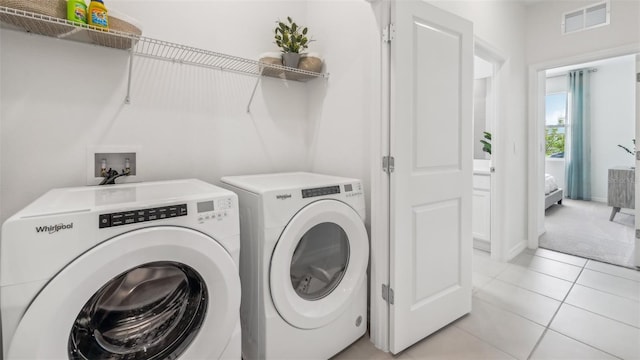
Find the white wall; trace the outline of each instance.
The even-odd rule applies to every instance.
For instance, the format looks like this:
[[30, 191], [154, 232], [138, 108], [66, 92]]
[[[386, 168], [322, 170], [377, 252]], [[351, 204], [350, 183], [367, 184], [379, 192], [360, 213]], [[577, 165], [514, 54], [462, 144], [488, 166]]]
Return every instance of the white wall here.
[[527, 46], [527, 63], [534, 64], [596, 52], [607, 49], [636, 44], [640, 41], [640, 2], [633, 0], [610, 0], [610, 25], [563, 35], [561, 33], [561, 22], [563, 13], [601, 2], [601, 0], [546, 0], [534, 3], [527, 8], [526, 26], [527, 30], [526, 42]]
[[309, 160], [312, 171], [363, 179], [367, 195], [367, 226], [370, 222], [371, 156], [371, 132], [373, 126], [378, 126], [380, 117], [380, 61], [381, 41], [377, 19], [377, 4], [371, 4], [363, 0], [323, 1], [318, 0], [308, 2], [308, 21], [313, 27], [318, 51], [326, 58], [326, 70], [330, 75], [329, 81], [310, 84], [309, 107], [308, 114], [311, 138], [309, 145]]
[[[0, 90], [1, 222], [50, 188], [86, 185], [86, 147], [100, 145], [141, 145], [139, 170], [141, 181], [196, 177], [216, 184], [223, 175], [310, 169], [308, 144], [314, 139], [317, 125], [309, 126], [307, 101], [309, 88], [306, 84], [269, 79], [261, 81], [249, 115], [245, 111], [255, 81], [253, 77], [139, 58], [135, 58], [131, 105], [123, 105], [128, 63], [127, 52], [30, 35], [7, 30], [0, 30]], [[164, 2], [114, 1], [107, 4], [139, 20], [143, 26], [144, 35], [254, 59], [262, 52], [276, 49], [271, 36], [275, 20], [290, 15], [303, 24], [306, 20], [307, 2], [290, 1], [170, 1]]]
[[[374, 5], [360, 0], [340, 1], [186, 1], [147, 2], [127, 0], [113, 0], [107, 5], [140, 21], [145, 36], [254, 59], [264, 51], [277, 51], [272, 38], [276, 20], [291, 16], [300, 24], [308, 25], [313, 40], [308, 50], [321, 53], [325, 60], [325, 70], [331, 74], [328, 80], [317, 79], [306, 83], [286, 82], [265, 77], [260, 83], [249, 114], [245, 111], [256, 78], [135, 57], [131, 105], [124, 105], [128, 59], [126, 52], [1, 30], [0, 79], [1, 123], [0, 222], [49, 189], [56, 187], [86, 185], [86, 148], [90, 146], [141, 145], [139, 181], [196, 177], [216, 184], [221, 176], [251, 173], [306, 170], [359, 178], [364, 180], [369, 215], [370, 129], [379, 116], [380, 66], [380, 40]], [[194, 22], [193, 11], [207, 15]]]
[[492, 229], [492, 233], [499, 232], [504, 242], [502, 251], [505, 257], [513, 256], [525, 246], [527, 235], [527, 203], [526, 102], [525, 33], [525, 7], [522, 2], [508, 1], [428, 1], [435, 5], [465, 18], [473, 22], [476, 37], [489, 44], [507, 59], [498, 74], [501, 78], [498, 88], [502, 97], [498, 111], [498, 128], [494, 130], [494, 138], [492, 142], [492, 152], [501, 152], [500, 163], [495, 163], [496, 173], [500, 173], [498, 179], [505, 179], [504, 183], [499, 181], [496, 188], [502, 191], [500, 206], [502, 210], [499, 216], [501, 229]]
[[602, 202], [607, 202], [608, 174], [608, 169], [617, 166], [634, 166], [634, 157], [616, 145], [621, 144], [633, 150], [632, 140], [635, 136], [635, 55], [630, 55], [624, 57], [613, 59], [597, 66], [597, 72], [591, 74], [591, 162], [592, 200]]

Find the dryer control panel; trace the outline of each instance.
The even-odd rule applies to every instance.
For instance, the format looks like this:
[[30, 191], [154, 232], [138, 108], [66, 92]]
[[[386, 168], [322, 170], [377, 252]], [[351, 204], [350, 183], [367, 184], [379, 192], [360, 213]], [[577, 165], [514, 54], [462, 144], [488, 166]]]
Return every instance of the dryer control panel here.
[[158, 207], [120, 212], [104, 214], [99, 215], [99, 228], [105, 228], [143, 222], [158, 220], [175, 217], [184, 216], [188, 215], [187, 204], [179, 204], [168, 206]]
[[197, 204], [198, 222], [202, 224], [206, 221], [216, 220], [220, 221], [224, 219], [229, 215], [229, 210], [233, 207], [233, 202], [231, 198], [223, 198], [219, 199], [199, 202]]

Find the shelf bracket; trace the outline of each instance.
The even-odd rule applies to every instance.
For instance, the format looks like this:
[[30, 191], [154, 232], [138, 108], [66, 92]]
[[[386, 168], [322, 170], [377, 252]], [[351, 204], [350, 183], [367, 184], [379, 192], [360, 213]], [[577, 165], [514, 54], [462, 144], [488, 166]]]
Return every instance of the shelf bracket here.
[[131, 85], [132, 71], [134, 55], [134, 46], [133, 44], [131, 48], [129, 51], [129, 67], [128, 71], [127, 90], [125, 100], [125, 104], [130, 104], [130, 97]]
[[261, 79], [261, 77], [258, 77], [255, 84], [248, 103], [246, 112], [249, 113], [250, 113], [250, 107], [254, 97], [259, 83]]

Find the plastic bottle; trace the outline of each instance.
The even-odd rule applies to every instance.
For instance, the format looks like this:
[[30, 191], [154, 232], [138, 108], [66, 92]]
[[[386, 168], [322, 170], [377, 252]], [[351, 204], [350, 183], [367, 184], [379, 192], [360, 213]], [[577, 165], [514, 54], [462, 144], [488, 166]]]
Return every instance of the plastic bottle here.
[[87, 8], [86, 4], [84, 0], [67, 0], [67, 19], [73, 22], [85, 24], [87, 23]]
[[102, 0], [91, 0], [89, 7], [88, 13], [87, 22], [90, 25], [107, 29], [109, 28], [108, 21], [107, 10]]

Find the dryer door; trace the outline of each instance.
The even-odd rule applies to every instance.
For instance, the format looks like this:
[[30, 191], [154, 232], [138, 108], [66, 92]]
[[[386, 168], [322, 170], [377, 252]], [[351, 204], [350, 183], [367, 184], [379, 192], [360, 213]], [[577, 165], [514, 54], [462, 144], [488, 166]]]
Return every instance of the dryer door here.
[[83, 254], [57, 274], [38, 295], [29, 307], [20, 322], [8, 350], [8, 359], [176, 359], [217, 359], [226, 347], [238, 323], [240, 300], [240, 283], [236, 265], [229, 253], [216, 241], [196, 231], [175, 227], [153, 227], [124, 234], [106, 241]]
[[353, 300], [353, 296], [365, 280], [369, 254], [369, 246], [367, 234], [362, 220], [356, 211], [344, 203], [334, 200], [321, 200], [308, 205], [298, 212], [284, 229], [274, 250], [270, 270], [270, 285], [272, 298], [277, 310], [284, 319], [293, 326], [304, 329], [311, 329], [321, 327], [336, 319]]

